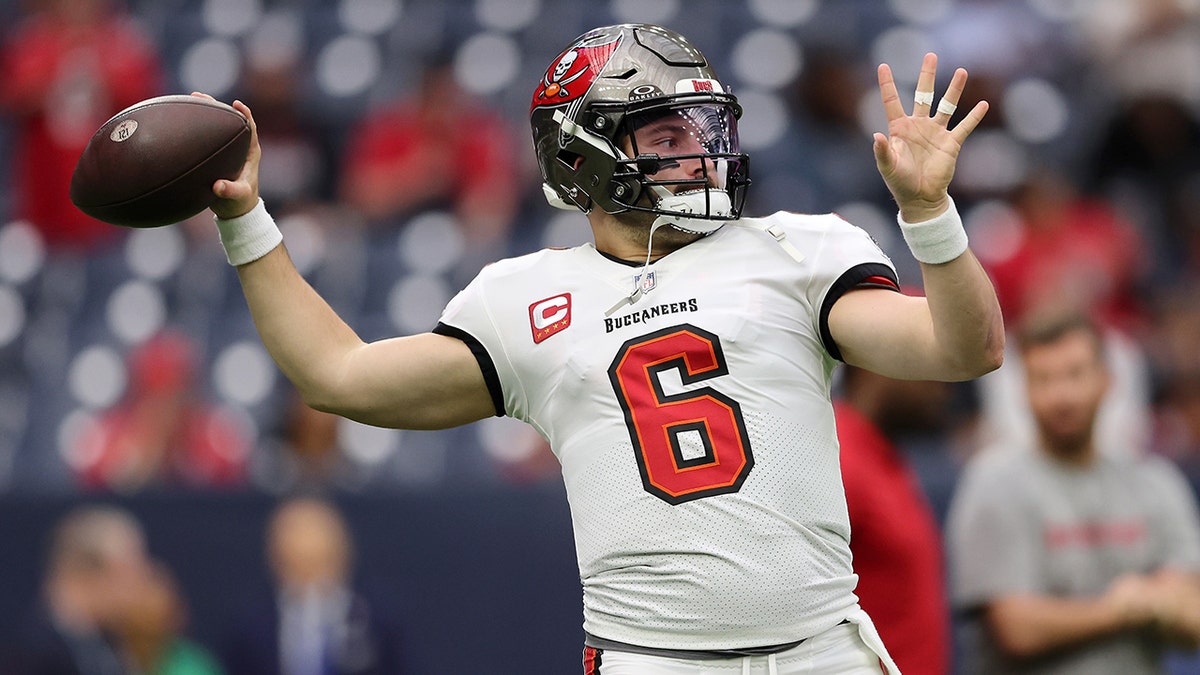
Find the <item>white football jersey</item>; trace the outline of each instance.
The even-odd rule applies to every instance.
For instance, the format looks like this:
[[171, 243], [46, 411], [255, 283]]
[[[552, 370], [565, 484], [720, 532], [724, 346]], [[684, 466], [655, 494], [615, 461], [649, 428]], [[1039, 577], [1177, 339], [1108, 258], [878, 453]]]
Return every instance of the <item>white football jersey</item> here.
[[[640, 281], [645, 295], [606, 317], [606, 312], [631, 291], [643, 266], [610, 258], [589, 245], [563, 250], [547, 250], [491, 264], [447, 306], [437, 331], [463, 338], [475, 350], [500, 413], [526, 421], [547, 438], [561, 464], [572, 515], [584, 600], [584, 630], [603, 639], [658, 649], [721, 650], [783, 644], [810, 636], [840, 623], [855, 605], [848, 522], [830, 394], [836, 350], [825, 323], [832, 302], [847, 289], [866, 284], [898, 288], [891, 262], [865, 232], [832, 215], [776, 214], [765, 219], [737, 221], [652, 263]], [[779, 225], [804, 259], [796, 261], [761, 225]]]

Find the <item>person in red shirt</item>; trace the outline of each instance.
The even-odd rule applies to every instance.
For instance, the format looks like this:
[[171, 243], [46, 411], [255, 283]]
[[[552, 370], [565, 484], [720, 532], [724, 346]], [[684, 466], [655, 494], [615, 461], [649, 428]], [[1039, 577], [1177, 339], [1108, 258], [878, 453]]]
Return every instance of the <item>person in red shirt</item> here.
[[111, 0], [41, 0], [33, 4], [36, 10], [15, 28], [0, 49], [0, 112], [12, 118], [15, 144], [12, 168], [17, 216], [35, 224], [51, 247], [84, 250], [115, 235], [118, 230], [82, 214], [68, 199], [69, 185], [76, 161], [95, 131], [112, 115], [133, 104], [159, 93], [162, 80], [159, 58], [152, 43]]
[[1075, 311], [1093, 314], [1104, 326], [1135, 332], [1146, 321], [1140, 290], [1147, 280], [1147, 246], [1133, 226], [1121, 217], [1115, 206], [1101, 199], [1080, 195], [1065, 176], [1049, 168], [1034, 173], [1011, 197], [1015, 222], [984, 222], [981, 236], [994, 238], [995, 244], [981, 260], [993, 281], [1005, 317], [1017, 322], [1036, 312]]
[[948, 608], [940, 531], [916, 475], [895, 442], [905, 434], [933, 430], [945, 419], [950, 390], [945, 383], [895, 380], [847, 365], [843, 370], [843, 394], [834, 404], [843, 478], [851, 526], [850, 546], [859, 581], [856, 591], [861, 606], [871, 616], [896, 663], [905, 675], [944, 675], [949, 672], [951, 649]]
[[170, 486], [199, 487], [236, 487], [244, 484], [250, 440], [233, 418], [201, 398], [196, 370], [199, 364], [195, 346], [185, 335], [171, 330], [155, 336], [134, 349], [129, 358], [129, 383], [123, 400], [97, 417], [81, 434], [75, 456], [80, 459], [76, 466], [79, 481], [87, 488], [132, 492], [147, 488]]
[[518, 163], [513, 132], [498, 114], [476, 101], [458, 85], [450, 63], [432, 65], [423, 75], [420, 87], [412, 96], [389, 102], [373, 110], [351, 131], [339, 190], [341, 199], [372, 221], [395, 225], [425, 209], [446, 207], [456, 215], [471, 246], [490, 252], [507, 237], [522, 196], [524, 167]]

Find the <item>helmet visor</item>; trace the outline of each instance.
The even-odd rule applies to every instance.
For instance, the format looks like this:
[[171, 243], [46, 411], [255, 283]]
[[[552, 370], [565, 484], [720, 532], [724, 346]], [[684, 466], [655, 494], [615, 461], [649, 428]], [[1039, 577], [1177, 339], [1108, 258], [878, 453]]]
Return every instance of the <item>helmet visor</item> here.
[[735, 113], [729, 105], [717, 103], [706, 103], [652, 108], [630, 113], [626, 118], [627, 129], [637, 141], [641, 152], [656, 152], [663, 156], [704, 153], [738, 153], [739, 149]]
[[729, 165], [738, 161], [740, 153], [736, 115], [729, 105], [717, 103], [707, 103], [653, 108], [631, 113], [625, 119], [633, 157], [644, 175], [653, 182], [674, 183], [686, 183], [685, 175], [707, 175], [706, 183], [711, 187], [724, 188], [729, 174], [737, 169]]

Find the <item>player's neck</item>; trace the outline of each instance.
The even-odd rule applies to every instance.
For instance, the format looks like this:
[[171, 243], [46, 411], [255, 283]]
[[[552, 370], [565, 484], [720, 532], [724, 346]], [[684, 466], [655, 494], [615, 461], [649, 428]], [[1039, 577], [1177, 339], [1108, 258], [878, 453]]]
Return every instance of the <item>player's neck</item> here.
[[701, 235], [687, 233], [668, 226], [659, 227], [654, 233], [652, 240], [650, 233], [651, 224], [655, 216], [651, 214], [624, 214], [620, 217], [593, 210], [589, 215], [596, 247], [599, 251], [622, 260], [643, 264], [647, 258], [647, 249], [650, 248], [650, 258], [652, 262], [699, 239]]

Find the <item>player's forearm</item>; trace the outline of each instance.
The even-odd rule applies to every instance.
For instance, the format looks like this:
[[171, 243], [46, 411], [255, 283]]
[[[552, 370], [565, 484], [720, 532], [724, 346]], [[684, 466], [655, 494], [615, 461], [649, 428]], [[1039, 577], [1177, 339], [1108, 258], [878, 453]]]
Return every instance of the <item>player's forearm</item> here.
[[427, 333], [365, 344], [297, 272], [282, 245], [261, 258], [237, 268], [243, 289], [262, 341], [285, 375], [294, 383], [308, 406], [375, 426], [409, 429], [442, 429], [469, 423], [495, 414], [494, 402], [470, 347], [457, 338]]
[[986, 612], [988, 627], [998, 646], [1008, 655], [1017, 658], [1031, 658], [1054, 650], [1116, 633], [1128, 627], [1128, 618], [1116, 607], [1102, 598], [1090, 599], [1074, 599], [1029, 595], [1003, 597], [990, 603]]
[[[249, 308], [262, 341], [279, 367], [298, 389], [306, 403], [315, 408], [335, 412], [332, 407], [349, 389], [344, 375], [350, 354], [365, 344], [303, 278], [292, 263], [282, 242], [282, 235], [256, 191], [258, 153], [256, 131], [246, 165], [237, 182], [218, 181], [213, 191], [220, 197], [212, 209], [217, 218], [216, 226], [229, 263], [236, 267]], [[254, 126], [248, 110], [243, 106], [243, 112]]]
[[213, 208], [218, 217], [217, 226], [229, 262], [237, 268], [247, 302], [263, 343], [286, 376], [293, 382], [309, 406], [372, 425], [416, 429], [444, 428], [472, 422], [495, 413], [493, 398], [471, 349], [460, 339], [430, 333], [365, 344], [296, 270], [282, 244], [282, 235], [247, 180], [240, 180], [228, 189], [237, 196]]
[[309, 405], [326, 410], [335, 407], [341, 387], [343, 365], [351, 352], [364, 344], [354, 332], [297, 272], [282, 244], [260, 258], [237, 268], [247, 302], [259, 334], [268, 351], [286, 376], [293, 382]]
[[925, 291], [931, 318], [936, 347], [947, 370], [945, 379], [954, 380], [972, 379], [1000, 367], [1004, 354], [1005, 336], [1000, 307], [990, 279], [970, 249], [951, 261], [940, 264], [921, 263]]
[[934, 360], [937, 379], [954, 380], [972, 379], [998, 368], [1002, 363], [1004, 351], [1004, 330], [998, 301], [990, 279], [968, 246], [968, 238], [953, 200], [944, 190], [927, 200], [920, 198], [898, 199], [900, 229], [912, 254], [921, 264], [930, 322], [926, 353]]

